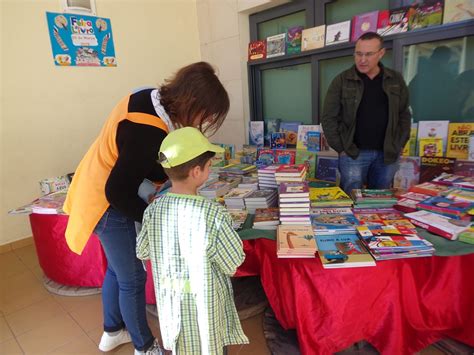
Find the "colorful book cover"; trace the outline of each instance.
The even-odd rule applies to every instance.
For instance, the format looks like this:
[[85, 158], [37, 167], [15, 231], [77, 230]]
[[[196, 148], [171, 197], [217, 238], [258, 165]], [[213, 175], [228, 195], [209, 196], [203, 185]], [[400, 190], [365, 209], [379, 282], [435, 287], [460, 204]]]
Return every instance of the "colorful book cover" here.
[[460, 159], [467, 159], [469, 150], [469, 139], [470, 135], [474, 135], [474, 123], [469, 123], [450, 123], [448, 130], [448, 138], [446, 156], [448, 157]]
[[320, 48], [324, 47], [326, 26], [324, 25], [315, 27], [302, 30], [302, 51], [306, 51]]
[[381, 27], [377, 29], [377, 33], [383, 36], [385, 36], [397, 33], [406, 32], [408, 28], [410, 14], [415, 10], [410, 7], [402, 7], [400, 8], [388, 10], [381, 11], [381, 17], [386, 16], [384, 12], [388, 12], [388, 23], [385, 27]]
[[471, 210], [474, 214], [474, 203], [467, 202], [463, 201], [457, 201], [449, 199], [445, 197], [439, 196], [433, 196], [429, 198], [418, 203], [418, 209], [426, 210], [445, 215], [451, 217], [456, 218], [462, 218], [470, 213]]
[[296, 156], [296, 152], [295, 150], [287, 149], [278, 149], [274, 151], [275, 163], [278, 164], [295, 164]]
[[405, 145], [403, 149], [402, 154], [404, 156], [412, 156], [416, 155], [417, 132], [418, 130], [418, 123], [412, 123], [411, 126], [409, 139]]
[[474, 18], [474, 0], [445, 0], [443, 19], [443, 24], [449, 23], [467, 20]]
[[305, 182], [282, 182], [279, 186], [278, 193], [280, 197], [308, 197], [309, 199], [309, 187], [307, 183]]
[[295, 121], [288, 122], [284, 121], [283, 120], [280, 124], [280, 132], [281, 132], [285, 133], [286, 139], [286, 143], [288, 147], [296, 147], [298, 134], [299, 127], [302, 123], [303, 122]]
[[321, 134], [322, 133], [313, 131], [308, 131], [307, 134], [306, 149], [310, 152], [316, 152], [320, 151]]
[[420, 156], [433, 157], [442, 157], [443, 155], [443, 143], [442, 139], [438, 137], [439, 138], [420, 138], [419, 141], [419, 147], [418, 151]]
[[317, 155], [316, 169], [315, 178], [319, 180], [334, 182], [337, 182], [338, 178], [338, 165], [339, 161], [337, 156], [329, 156]]
[[399, 160], [399, 167], [394, 177], [393, 187], [396, 188], [406, 190], [410, 188], [410, 187], [419, 183], [420, 171], [420, 158], [412, 156], [402, 156]]
[[361, 225], [360, 223], [349, 208], [316, 208], [311, 210], [311, 223], [314, 231], [318, 234], [344, 232], [351, 232], [355, 231], [355, 226]]
[[270, 149], [260, 148], [257, 151], [257, 159], [262, 162], [268, 165], [274, 164], [275, 162], [274, 150]]
[[326, 45], [332, 45], [341, 43], [348, 42], [350, 38], [351, 22], [350, 20], [342, 22], [333, 24], [327, 26], [326, 31]]
[[304, 174], [306, 166], [303, 164], [296, 165], [294, 164], [284, 164], [279, 166], [275, 173], [275, 176], [300, 176]]
[[319, 188], [310, 188], [310, 198], [311, 202], [328, 201], [347, 200], [352, 201], [350, 197], [339, 187], [335, 187]]
[[447, 173], [452, 174], [454, 170], [454, 166], [456, 159], [443, 157], [420, 157], [420, 178], [419, 182], [422, 183], [430, 181], [443, 173]]
[[271, 140], [271, 134], [274, 133], [279, 132], [281, 119], [266, 119], [265, 122], [265, 135], [264, 142], [266, 146], [270, 146]]
[[324, 268], [362, 267], [365, 266], [375, 266], [375, 261], [365, 247], [363, 243], [356, 234], [344, 234], [340, 235], [317, 235], [316, 240], [319, 256]]
[[441, 236], [450, 240], [456, 240], [459, 234], [469, 228], [471, 222], [467, 221], [453, 219], [449, 217], [428, 211], [418, 211], [414, 212], [405, 214], [405, 217], [409, 218], [416, 226], [423, 228], [433, 233]]
[[255, 213], [254, 224], [265, 225], [274, 224], [278, 224], [279, 218], [279, 209], [277, 208], [256, 208]]
[[[422, 138], [442, 138], [443, 142], [443, 153], [447, 144], [449, 121], [445, 120], [443, 121], [418, 121], [418, 142]], [[417, 154], [420, 155], [422, 154]]]
[[430, 4], [423, 3], [416, 8], [414, 13], [410, 16], [409, 21], [409, 31], [416, 29], [442, 24], [443, 8], [444, 0], [440, 0]]
[[286, 44], [287, 54], [301, 53], [301, 50], [302, 36], [302, 32], [304, 28], [303, 26], [295, 26], [288, 29], [286, 39]]
[[315, 153], [297, 149], [296, 152], [296, 156], [295, 163], [298, 164], [305, 164], [307, 173], [306, 178], [309, 179], [314, 179], [315, 177], [316, 163], [316, 155]]
[[432, 196], [436, 196], [446, 191], [450, 187], [443, 185], [437, 184], [429, 182], [419, 182], [421, 183], [414, 186], [412, 186], [409, 190], [410, 192], [414, 192], [428, 195]]
[[320, 126], [318, 125], [299, 125], [298, 129], [297, 140], [296, 148], [300, 150], [307, 150], [307, 134], [309, 131], [318, 132], [320, 131]]
[[267, 58], [271, 58], [285, 55], [286, 39], [286, 33], [282, 33], [273, 36], [267, 37]]
[[353, 17], [352, 22], [352, 30], [351, 41], [353, 42], [357, 41], [359, 37], [363, 34], [367, 32], [376, 32], [377, 30], [378, 19], [379, 15], [379, 11], [377, 10], [366, 13], [357, 15]]
[[249, 143], [250, 145], [254, 145], [258, 147], [262, 147], [264, 144], [264, 121], [250, 121], [249, 124]]
[[307, 250], [316, 252], [317, 250], [316, 244], [314, 238], [314, 233], [310, 225], [281, 225], [278, 226], [277, 239], [277, 244], [278, 250], [284, 249], [303, 250]]
[[454, 174], [461, 175], [461, 176], [474, 177], [474, 161], [462, 160], [457, 160], [455, 163], [454, 170]]
[[286, 137], [285, 133], [281, 132], [275, 132], [277, 133], [272, 133], [271, 136], [270, 147], [273, 149], [285, 149], [287, 145], [286, 142]]
[[265, 59], [266, 57], [266, 41], [262, 40], [258, 40], [256, 41], [250, 42], [248, 48], [248, 60], [250, 61], [260, 59]]

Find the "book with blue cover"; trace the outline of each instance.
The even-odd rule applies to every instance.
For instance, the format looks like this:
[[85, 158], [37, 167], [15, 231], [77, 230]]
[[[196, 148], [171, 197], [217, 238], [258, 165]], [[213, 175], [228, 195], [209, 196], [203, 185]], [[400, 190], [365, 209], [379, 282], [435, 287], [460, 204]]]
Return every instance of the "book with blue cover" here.
[[264, 142], [265, 146], [270, 146], [271, 142], [271, 135], [274, 133], [279, 132], [281, 119], [277, 118], [275, 119], [265, 119], [265, 123]]
[[337, 182], [338, 178], [338, 163], [339, 161], [337, 156], [328, 156], [318, 155], [317, 158], [315, 178], [319, 180], [334, 182]]
[[337, 234], [354, 233], [356, 230], [356, 226], [360, 225], [360, 223], [352, 212], [351, 208], [312, 208], [310, 217], [313, 230], [318, 234]]
[[250, 145], [254, 145], [258, 147], [262, 147], [264, 144], [264, 122], [262, 121], [250, 121], [249, 124], [249, 143]]
[[281, 132], [275, 132], [277, 133], [272, 133], [271, 138], [270, 145], [271, 149], [285, 149], [287, 146], [286, 142], [286, 138], [285, 133]]
[[297, 144], [298, 132], [299, 127], [302, 123], [303, 122], [295, 121], [288, 122], [283, 120], [280, 124], [280, 132], [281, 132], [285, 133], [286, 141], [288, 147], [296, 147]]
[[321, 132], [312, 131], [308, 131], [306, 137], [306, 149], [310, 152], [316, 152], [320, 151]]
[[318, 248], [318, 252], [323, 268], [335, 268], [356, 267], [375, 266], [375, 262], [371, 255], [365, 247], [363, 243], [355, 233], [354, 234], [328, 235], [316, 235], [315, 237]]

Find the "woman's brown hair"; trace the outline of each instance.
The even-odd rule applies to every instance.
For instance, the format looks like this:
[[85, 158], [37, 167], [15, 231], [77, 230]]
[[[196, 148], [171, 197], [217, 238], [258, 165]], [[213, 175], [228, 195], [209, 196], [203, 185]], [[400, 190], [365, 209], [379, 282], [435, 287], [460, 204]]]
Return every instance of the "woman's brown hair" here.
[[[173, 122], [180, 127], [193, 126], [197, 128], [202, 132], [209, 132], [212, 134], [216, 132], [222, 124], [228, 112], [230, 104], [228, 94], [216, 75], [213, 67], [208, 62], [198, 62], [182, 68], [176, 73], [174, 77], [165, 81], [165, 84], [160, 87], [161, 103]], [[196, 127], [196, 119], [200, 119], [199, 120]]]

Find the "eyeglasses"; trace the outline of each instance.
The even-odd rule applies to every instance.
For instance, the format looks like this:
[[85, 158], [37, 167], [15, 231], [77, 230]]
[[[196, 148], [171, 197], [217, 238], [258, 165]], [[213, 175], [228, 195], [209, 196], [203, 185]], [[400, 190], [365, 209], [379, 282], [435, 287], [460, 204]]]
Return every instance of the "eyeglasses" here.
[[381, 49], [378, 50], [374, 52], [355, 52], [354, 55], [359, 58], [365, 57], [370, 58], [377, 54]]

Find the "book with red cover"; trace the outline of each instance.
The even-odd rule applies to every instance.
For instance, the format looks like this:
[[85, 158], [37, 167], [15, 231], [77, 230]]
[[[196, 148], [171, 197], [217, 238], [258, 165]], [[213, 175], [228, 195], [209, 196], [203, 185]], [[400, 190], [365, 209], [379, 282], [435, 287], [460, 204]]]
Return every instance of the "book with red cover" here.
[[419, 183], [430, 181], [443, 173], [453, 173], [456, 158], [440, 157], [428, 157], [424, 156], [420, 158], [420, 176]]
[[354, 42], [363, 34], [367, 32], [376, 32], [377, 28], [379, 12], [377, 9], [376, 11], [372, 11], [367, 13], [357, 15], [353, 17], [352, 22], [351, 41]]
[[306, 164], [302, 164], [294, 165], [285, 164], [280, 166], [279, 166], [275, 173], [275, 176], [279, 176], [290, 177], [290, 176], [297, 177], [303, 176], [306, 168]]
[[295, 150], [287, 149], [277, 149], [274, 151], [275, 163], [278, 164], [295, 164], [296, 156], [296, 152]]
[[474, 177], [474, 161], [462, 160], [457, 160], [454, 167], [454, 174], [455, 174], [468, 177]]
[[454, 240], [457, 239], [458, 235], [469, 228], [470, 222], [462, 220], [458, 220], [447, 217], [442, 215], [427, 211], [419, 211], [405, 214], [405, 217], [409, 218], [412, 223], [417, 226], [425, 229], [433, 233], [441, 236], [450, 240]]
[[462, 201], [458, 201], [452, 200], [448, 198], [440, 196], [433, 196], [418, 203], [417, 206], [418, 209], [426, 210], [441, 214], [452, 218], [461, 219], [466, 219], [470, 220], [469, 212], [474, 210], [474, 203]]
[[428, 195], [432, 196], [436, 196], [445, 191], [450, 187], [446, 186], [429, 182], [425, 182], [417, 185], [412, 186], [409, 190], [410, 192], [414, 192]]
[[[392, 35], [390, 34], [405, 32], [408, 30], [409, 19], [411, 14], [416, 10], [410, 7], [403, 7], [394, 9], [380, 11], [379, 19], [378, 24], [377, 33], [383, 36]], [[388, 17], [388, 22], [387, 24], [386, 17]]]
[[249, 43], [248, 50], [248, 59], [249, 61], [261, 59], [265, 59], [266, 57], [266, 41], [262, 40], [256, 40], [258, 41], [253, 41]]

